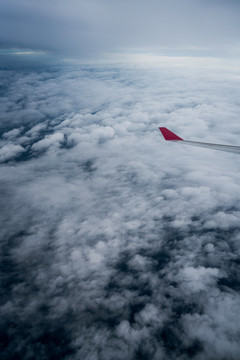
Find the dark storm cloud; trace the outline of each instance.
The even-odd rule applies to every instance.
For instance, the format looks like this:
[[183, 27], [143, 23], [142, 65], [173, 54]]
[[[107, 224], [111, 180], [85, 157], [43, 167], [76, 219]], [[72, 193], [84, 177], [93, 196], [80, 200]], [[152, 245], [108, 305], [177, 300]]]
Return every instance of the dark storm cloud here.
[[170, 48], [177, 49], [181, 48], [217, 50], [235, 49], [238, 45], [239, 40], [239, 7], [216, 2], [212, 2], [185, 0], [181, 1], [173, 0], [167, 2], [154, 0], [148, 1], [120, 1], [100, 0], [80, 1], [72, 0], [67, 2], [60, 0], [33, 2], [26, 0], [14, 0], [10, 2], [5, 0], [1, 2], [0, 12], [2, 31], [0, 37], [1, 47], [7, 47], [12, 46], [55, 51], [65, 54], [85, 56], [95, 55], [99, 52], [123, 49]]
[[211, 66], [204, 60], [164, 59], [145, 67], [105, 65], [101, 66], [65, 67], [57, 71], [9, 72], [1, 105], [4, 122], [1, 141], [1, 184], [1, 294], [0, 320], [2, 359], [105, 359], [235, 359], [239, 359], [240, 287], [239, 281], [240, 235], [239, 225], [240, 205], [240, 176], [238, 156], [204, 149], [180, 147], [163, 141], [158, 130], [159, 125], [167, 125], [184, 137], [239, 144], [239, 71], [214, 61]]

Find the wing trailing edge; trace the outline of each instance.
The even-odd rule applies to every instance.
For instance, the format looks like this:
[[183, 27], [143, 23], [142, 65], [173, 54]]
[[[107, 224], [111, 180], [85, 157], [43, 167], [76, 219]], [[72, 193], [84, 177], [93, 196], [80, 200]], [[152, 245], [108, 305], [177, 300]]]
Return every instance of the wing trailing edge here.
[[208, 143], [192, 141], [184, 140], [180, 137], [172, 132], [168, 129], [164, 127], [158, 127], [161, 132], [163, 136], [166, 141], [175, 142], [183, 144], [195, 146], [200, 147], [208, 148], [212, 149], [217, 150], [240, 154], [240, 146], [236, 146], [219, 144]]

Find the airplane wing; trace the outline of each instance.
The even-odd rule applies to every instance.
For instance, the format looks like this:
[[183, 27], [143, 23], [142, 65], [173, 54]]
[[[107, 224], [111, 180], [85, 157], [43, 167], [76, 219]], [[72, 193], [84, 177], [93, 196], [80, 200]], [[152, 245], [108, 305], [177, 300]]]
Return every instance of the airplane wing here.
[[183, 140], [183, 139], [166, 128], [164, 127], [159, 127], [159, 129], [165, 139], [165, 140], [177, 143], [196, 146], [201, 147], [217, 150], [229, 152], [236, 153], [240, 154], [240, 146], [236, 146], [217, 144], [200, 142]]

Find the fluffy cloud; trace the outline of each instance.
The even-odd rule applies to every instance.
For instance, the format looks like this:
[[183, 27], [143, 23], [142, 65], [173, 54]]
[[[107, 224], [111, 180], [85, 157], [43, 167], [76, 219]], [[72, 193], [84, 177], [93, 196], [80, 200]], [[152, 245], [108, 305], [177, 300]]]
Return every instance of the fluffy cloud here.
[[32, 145], [32, 150], [37, 151], [45, 150], [50, 147], [53, 146], [57, 146], [64, 141], [64, 135], [61, 133], [58, 132], [51, 135], [47, 135], [42, 139], [36, 142]]
[[0, 150], [0, 162], [4, 162], [17, 157], [26, 150], [21, 146], [19, 145], [10, 144], [6, 144], [8, 145], [4, 145]]
[[[1, 144], [6, 154], [0, 175], [2, 204], [1, 213], [2, 258], [0, 324], [3, 360], [17, 357], [43, 359], [53, 358], [78, 359], [197, 359], [239, 359], [239, 277], [240, 235], [238, 223], [239, 211], [240, 170], [237, 155], [165, 143], [157, 127], [164, 124], [184, 138], [238, 144], [239, 98], [238, 74], [234, 69], [199, 66], [199, 60], [191, 60], [191, 67], [176, 59], [169, 67], [165, 61], [158, 66], [150, 67], [106, 65], [102, 66], [64, 67], [56, 72], [44, 69], [37, 72], [11, 72], [1, 104], [5, 120]], [[24, 150], [24, 156], [17, 158], [20, 151]]]

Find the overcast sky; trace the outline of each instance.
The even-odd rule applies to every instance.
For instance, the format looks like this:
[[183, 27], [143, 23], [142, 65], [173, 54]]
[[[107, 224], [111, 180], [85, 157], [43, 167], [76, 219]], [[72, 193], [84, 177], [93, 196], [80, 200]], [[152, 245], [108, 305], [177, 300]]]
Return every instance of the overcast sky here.
[[171, 0], [167, 1], [157, 0], [125, 0], [121, 1], [111, 0], [72, 0], [68, 1], [60, 0], [44, 0], [40, 2], [27, 0], [2, 0], [0, 6], [0, 16], [1, 26], [0, 43], [2, 48], [14, 47], [45, 50], [59, 53], [63, 55], [83, 57], [98, 56], [104, 52], [120, 51], [149, 50], [153, 49], [157, 50], [170, 49], [177, 53], [186, 49], [200, 53], [235, 56], [239, 53], [240, 7], [239, 1], [193, 0]]

